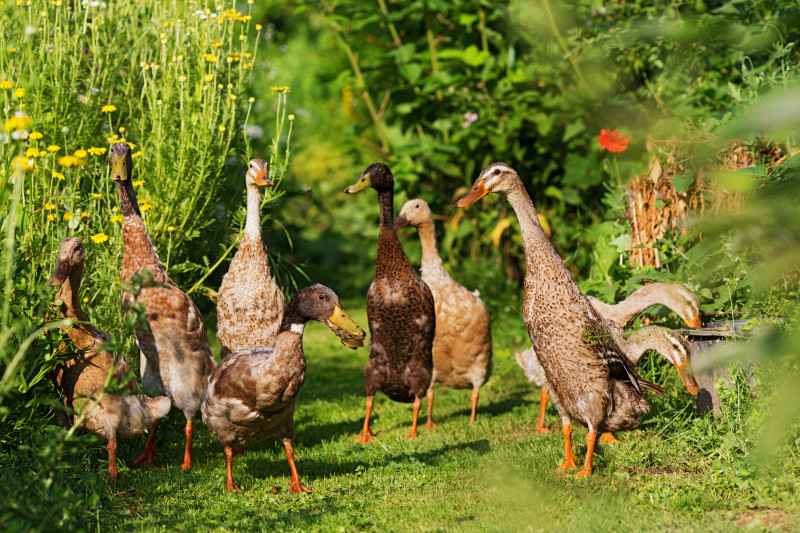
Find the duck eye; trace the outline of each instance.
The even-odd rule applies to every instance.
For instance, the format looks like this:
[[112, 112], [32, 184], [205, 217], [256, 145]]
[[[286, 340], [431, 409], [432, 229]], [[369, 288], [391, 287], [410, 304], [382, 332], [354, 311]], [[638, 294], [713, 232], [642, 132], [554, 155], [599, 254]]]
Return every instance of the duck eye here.
[[421, 206], [418, 204], [416, 205], [415, 206], [416, 210], [417, 209]]
[[320, 294], [319, 297], [320, 300], [324, 300], [325, 298], [326, 297], [322, 294]]

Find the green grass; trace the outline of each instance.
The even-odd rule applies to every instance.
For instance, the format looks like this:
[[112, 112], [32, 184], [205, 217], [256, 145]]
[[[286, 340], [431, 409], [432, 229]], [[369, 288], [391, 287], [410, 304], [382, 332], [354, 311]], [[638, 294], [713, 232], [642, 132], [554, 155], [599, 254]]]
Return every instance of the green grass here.
[[[290, 473], [278, 439], [269, 439], [248, 448], [245, 456], [234, 458], [234, 478], [244, 493], [224, 492], [225, 470], [221, 446], [203, 425], [195, 433], [195, 468], [180, 472], [183, 416], [174, 411], [160, 428], [158, 446], [162, 455], [151, 470], [130, 469], [130, 458], [139, 452], [144, 439], [122, 442], [119, 454], [123, 462], [120, 481], [107, 489], [98, 518], [100, 529], [193, 531], [198, 530], [342, 531], [419, 531], [658, 530], [668, 529], [692, 531], [735, 530], [741, 525], [764, 526], [769, 519], [782, 528], [797, 521], [796, 490], [785, 493], [764, 488], [761, 480], [739, 477], [722, 467], [698, 446], [692, 446], [692, 436], [710, 430], [705, 419], [681, 418], [667, 427], [667, 422], [691, 400], [675, 379], [669, 379], [672, 406], [658, 403], [643, 429], [620, 434], [621, 445], [599, 447], [593, 477], [578, 481], [555, 473], [562, 454], [561, 433], [541, 436], [533, 432], [539, 392], [527, 383], [511, 357], [495, 357], [495, 377], [483, 389], [476, 424], [468, 425], [469, 391], [437, 388], [435, 417], [437, 430], [421, 430], [419, 439], [404, 441], [411, 419], [410, 405], [396, 403], [377, 395], [372, 428], [379, 433], [371, 446], [355, 444], [363, 419], [364, 400], [362, 378], [367, 350], [349, 351], [321, 323], [308, 326], [305, 341], [308, 371], [295, 416], [297, 462], [302, 481], [316, 492], [302, 496], [287, 494]], [[358, 323], [366, 324], [365, 311], [354, 303], [344, 306]], [[575, 430], [576, 454], [583, 460], [585, 429]], [[559, 422], [552, 405], [548, 412], [549, 427], [556, 429]], [[775, 509], [758, 523], [754, 509]], [[499, 353], [508, 353], [508, 345], [495, 347]]]

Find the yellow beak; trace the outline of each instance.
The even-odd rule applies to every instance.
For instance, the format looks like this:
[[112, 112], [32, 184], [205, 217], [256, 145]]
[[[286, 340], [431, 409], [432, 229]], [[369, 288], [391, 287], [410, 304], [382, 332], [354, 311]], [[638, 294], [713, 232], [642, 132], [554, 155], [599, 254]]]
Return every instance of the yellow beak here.
[[367, 173], [363, 173], [359, 179], [356, 183], [346, 188], [344, 192], [350, 194], [354, 194], [359, 192], [371, 186], [371, 181], [370, 177]]
[[336, 306], [334, 313], [329, 319], [330, 323], [338, 329], [330, 328], [342, 339], [342, 343], [349, 347], [354, 349], [363, 345], [363, 341], [365, 337], [365, 333], [347, 314], [341, 307]]
[[687, 391], [694, 396], [699, 395], [699, 387], [695, 379], [688, 360], [687, 360], [679, 365], [674, 365], [681, 378]]
[[699, 314], [697, 314], [691, 319], [685, 319], [684, 322], [685, 325], [690, 328], [697, 329], [702, 327], [701, 319]]
[[471, 190], [457, 202], [456, 207], [464, 207], [472, 204], [484, 196], [489, 193], [489, 192], [484, 185], [483, 178], [479, 178], [474, 184]]

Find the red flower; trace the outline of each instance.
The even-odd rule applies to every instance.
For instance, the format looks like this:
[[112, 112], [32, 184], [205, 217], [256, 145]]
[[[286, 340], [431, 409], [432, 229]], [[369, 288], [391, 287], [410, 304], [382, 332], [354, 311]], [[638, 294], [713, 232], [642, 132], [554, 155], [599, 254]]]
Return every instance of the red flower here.
[[613, 153], [621, 152], [627, 149], [627, 145], [631, 138], [631, 136], [626, 137], [620, 134], [618, 129], [611, 131], [608, 129], [602, 129], [600, 135], [595, 138], [600, 142], [602, 150], [603, 148]]

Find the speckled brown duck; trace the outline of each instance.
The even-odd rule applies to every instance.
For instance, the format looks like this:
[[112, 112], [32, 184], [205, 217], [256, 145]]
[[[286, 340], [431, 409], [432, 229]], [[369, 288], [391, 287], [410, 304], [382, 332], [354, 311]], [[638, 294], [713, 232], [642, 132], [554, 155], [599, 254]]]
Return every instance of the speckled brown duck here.
[[[131, 394], [121, 395], [102, 392], [111, 373], [110, 379], [120, 384], [130, 373], [130, 369], [122, 354], [117, 355], [98, 348], [101, 344], [110, 340], [109, 335], [90, 323], [81, 305], [79, 291], [84, 267], [85, 249], [80, 238], [66, 238], [61, 242], [58, 263], [49, 285], [60, 287], [55, 298], [60, 301], [59, 310], [61, 317], [75, 322], [70, 326], [62, 328], [69, 338], [69, 343], [62, 343], [59, 347], [59, 352], [69, 354], [69, 359], [55, 369], [55, 382], [64, 394], [62, 401], [68, 410], [66, 422], [70, 427], [85, 413], [81, 427], [87, 431], [96, 433], [108, 440], [107, 450], [109, 459], [108, 472], [109, 478], [114, 481], [118, 480], [117, 457], [117, 440], [140, 435], [148, 430], [154, 421], [166, 415], [170, 411], [171, 401], [166, 397], [149, 398], [141, 394]], [[123, 389], [132, 393], [139, 390], [138, 384], [133, 377]]]
[[386, 164], [374, 163], [367, 168], [356, 183], [347, 188], [345, 192], [353, 194], [370, 187], [377, 191], [380, 207], [380, 228], [375, 277], [367, 292], [367, 313], [370, 332], [370, 357], [365, 369], [366, 415], [359, 442], [365, 444], [372, 441], [372, 433], [369, 425], [375, 391], [381, 390], [391, 399], [398, 402], [413, 402], [413, 418], [411, 430], [406, 438], [417, 437], [417, 421], [421, 399], [431, 383], [432, 363], [432, 348], [435, 331], [435, 312], [433, 296], [428, 286], [416, 273], [407, 258], [396, 234], [393, 223], [393, 176]]
[[254, 346], [274, 346], [284, 311], [284, 296], [271, 276], [268, 255], [262, 239], [261, 217], [260, 213], [262, 188], [273, 185], [268, 178], [268, 163], [263, 159], [251, 159], [246, 175], [247, 215], [243, 236], [239, 248], [233, 258], [220, 286], [217, 304], [217, 336], [221, 344], [220, 356], [224, 358], [233, 351]]
[[475, 421], [480, 388], [490, 376], [492, 360], [491, 321], [485, 306], [478, 294], [470, 291], [455, 281], [445, 269], [437, 248], [433, 218], [429, 206], [424, 200], [416, 199], [405, 203], [394, 223], [396, 229], [410, 225], [417, 229], [422, 247], [421, 278], [430, 288], [434, 298], [436, 317], [436, 331], [433, 344], [433, 368], [431, 384], [427, 392], [428, 412], [426, 427], [435, 427], [432, 417], [434, 398], [434, 383], [438, 382], [455, 389], [472, 388], [470, 423]]
[[365, 334], [342, 309], [337, 295], [330, 288], [317, 284], [300, 291], [289, 301], [274, 348], [259, 346], [238, 350], [224, 359], [210, 378], [205, 399], [202, 405], [203, 420], [223, 445], [227, 471], [226, 489], [241, 490], [233, 481], [232, 472], [233, 447], [250, 445], [273, 435], [282, 440], [291, 472], [290, 493], [312, 492], [301, 483], [295, 464], [293, 447], [294, 429], [293, 416], [297, 398], [305, 379], [306, 363], [302, 341], [305, 324], [310, 320], [316, 320], [324, 323], [341, 338], [344, 344], [354, 349], [362, 345]]
[[[134, 302], [144, 305], [148, 328], [134, 330], [140, 353], [140, 369], [143, 388], [157, 390], [171, 398], [173, 406], [182, 411], [187, 421], [184, 431], [186, 441], [182, 469], [192, 468], [192, 453], [193, 421], [199, 410], [210, 375], [216, 366], [208, 341], [205, 324], [202, 315], [192, 300], [178, 288], [165, 272], [142, 218], [131, 181], [132, 163], [130, 148], [127, 143], [114, 143], [110, 151], [110, 177], [116, 182], [123, 219], [124, 248], [120, 279], [125, 282], [144, 269], [148, 269], [157, 285], [144, 286], [136, 297], [123, 289], [122, 304], [127, 311]], [[156, 433], [160, 420], [155, 420], [143, 453], [133, 460], [137, 464], [148, 466], [152, 464]]]
[[506, 197], [519, 218], [526, 257], [527, 272], [524, 284], [523, 316], [531, 341], [551, 388], [551, 393], [562, 418], [565, 456], [559, 470], [576, 468], [571, 442], [572, 421], [576, 420], [589, 428], [586, 438], [587, 452], [583, 468], [575, 476], [591, 475], [594, 449], [598, 431], [612, 431], [635, 428], [649, 408], [642, 392], [644, 388], [663, 393], [663, 388], [642, 379], [615, 341], [609, 329], [581, 291], [544, 233], [533, 204], [516, 172], [504, 163], [492, 163], [482, 171], [471, 189], [458, 203], [458, 207], [468, 206], [490, 192], [500, 193]]

